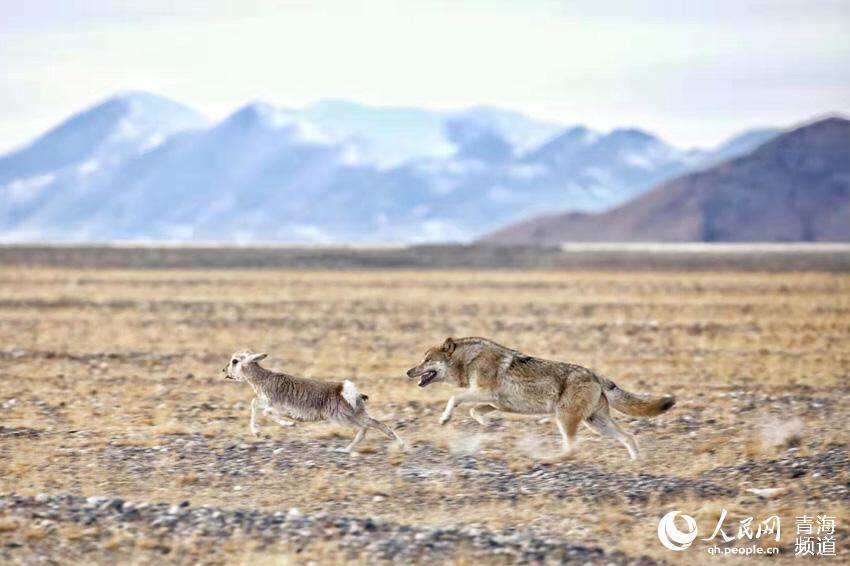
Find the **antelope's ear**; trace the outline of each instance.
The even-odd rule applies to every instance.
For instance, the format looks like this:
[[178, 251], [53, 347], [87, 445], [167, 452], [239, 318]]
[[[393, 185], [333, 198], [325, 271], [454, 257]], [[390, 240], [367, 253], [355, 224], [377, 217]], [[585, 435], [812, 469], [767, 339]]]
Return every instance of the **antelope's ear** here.
[[246, 359], [250, 363], [255, 363], [260, 361], [266, 358], [268, 354], [264, 353], [258, 353], [256, 354], [252, 354]]
[[442, 346], [443, 351], [450, 356], [452, 355], [456, 348], [456, 342], [449, 336], [445, 341]]

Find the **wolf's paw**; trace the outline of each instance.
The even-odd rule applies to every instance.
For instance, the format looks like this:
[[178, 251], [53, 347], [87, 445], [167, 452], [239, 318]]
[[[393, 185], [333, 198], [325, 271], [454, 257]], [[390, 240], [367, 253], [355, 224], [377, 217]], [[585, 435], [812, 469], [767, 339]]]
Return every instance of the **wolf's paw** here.
[[444, 424], [448, 423], [451, 418], [451, 414], [444, 414], [440, 417], [439, 422], [440, 425], [446, 425]]
[[577, 452], [576, 447], [572, 446], [567, 447], [563, 447], [559, 455], [560, 459], [568, 460], [574, 458]]

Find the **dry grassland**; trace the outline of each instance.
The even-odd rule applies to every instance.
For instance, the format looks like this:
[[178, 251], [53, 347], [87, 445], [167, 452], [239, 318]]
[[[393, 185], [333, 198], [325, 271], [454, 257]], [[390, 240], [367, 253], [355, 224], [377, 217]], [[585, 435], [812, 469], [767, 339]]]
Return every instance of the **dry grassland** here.
[[[846, 561], [850, 547], [850, 479], [847, 426], [850, 408], [850, 275], [809, 273], [640, 273], [529, 271], [121, 271], [2, 268], [0, 276], [0, 493], [47, 497], [56, 494], [101, 495], [133, 502], [158, 502], [261, 511], [378, 519], [379, 523], [421, 529], [475, 529], [514, 537], [601, 548], [611, 561], [676, 561], [682, 557], [661, 547], [655, 534], [659, 517], [674, 508], [697, 517], [701, 535], [711, 533], [722, 507], [729, 511], [730, 532], [742, 517], [779, 514], [783, 522], [780, 562], [793, 562], [794, 516], [805, 513], [837, 516], [836, 545]], [[528, 353], [588, 365], [632, 391], [676, 394], [680, 403], [669, 413], [653, 420], [617, 417], [637, 438], [644, 457], [633, 463], [618, 443], [582, 432], [579, 454], [568, 461], [557, 458], [558, 436], [554, 423], [542, 417], [501, 416], [483, 429], [461, 408], [446, 428], [436, 422], [451, 389], [440, 384], [421, 390], [403, 376], [429, 346], [449, 336], [482, 335]], [[309, 559], [330, 563], [376, 561], [382, 554], [372, 547], [347, 548], [346, 534], [285, 543], [254, 532], [231, 532], [225, 539], [134, 522], [52, 516], [19, 510], [8, 503], [0, 508], [0, 561], [80, 561], [289, 563]], [[249, 387], [224, 380], [220, 370], [232, 351], [245, 347], [270, 353], [266, 366], [320, 379], [353, 379], [370, 398], [370, 412], [397, 428], [411, 446], [404, 454], [388, 450], [386, 439], [371, 432], [354, 458], [328, 451], [347, 442], [350, 433], [324, 424], [283, 428], [265, 421], [261, 440], [248, 434]], [[487, 550], [460, 544], [420, 549], [423, 562], [434, 551], [444, 560], [477, 562]], [[699, 541], [686, 554], [690, 562], [712, 562]], [[747, 490], [779, 488], [760, 496]]]

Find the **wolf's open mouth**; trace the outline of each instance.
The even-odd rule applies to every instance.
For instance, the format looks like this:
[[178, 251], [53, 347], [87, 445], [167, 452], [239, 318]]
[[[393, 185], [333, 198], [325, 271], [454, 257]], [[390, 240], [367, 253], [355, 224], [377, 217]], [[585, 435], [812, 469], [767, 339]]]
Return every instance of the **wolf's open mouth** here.
[[430, 383], [436, 376], [436, 371], [430, 370], [421, 375], [418, 385], [420, 387], [424, 387]]

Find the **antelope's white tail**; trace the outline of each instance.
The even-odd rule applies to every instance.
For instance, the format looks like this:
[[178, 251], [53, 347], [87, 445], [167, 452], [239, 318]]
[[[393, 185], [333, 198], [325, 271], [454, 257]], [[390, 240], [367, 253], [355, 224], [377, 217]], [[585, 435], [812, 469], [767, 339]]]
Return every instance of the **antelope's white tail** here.
[[363, 397], [354, 383], [348, 380], [343, 381], [342, 396], [349, 404], [352, 408], [357, 409], [363, 401]]

